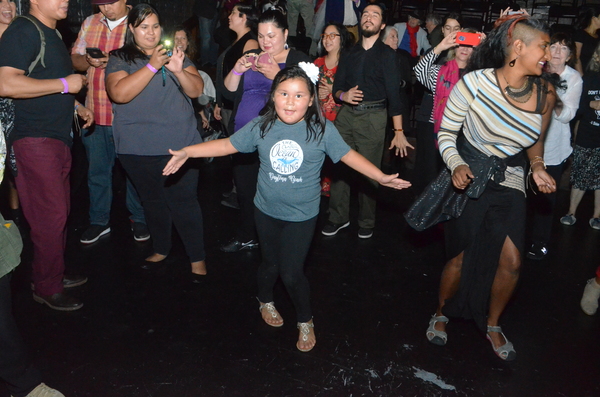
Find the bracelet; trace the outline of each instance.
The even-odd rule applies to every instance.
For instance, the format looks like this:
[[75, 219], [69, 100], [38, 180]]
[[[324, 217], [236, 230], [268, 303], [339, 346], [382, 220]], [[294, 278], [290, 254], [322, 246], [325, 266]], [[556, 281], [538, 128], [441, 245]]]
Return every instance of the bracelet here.
[[150, 63], [147, 63], [145, 66], [151, 71], [154, 73], [157, 73], [158, 71], [157, 69], [153, 67]]
[[74, 108], [75, 113], [80, 106], [80, 104], [76, 104], [74, 107]]
[[235, 75], [239, 76], [243, 75], [243, 73], [239, 73], [234, 70], [236, 69], [232, 69], [232, 73]]
[[339, 100], [343, 102], [344, 102], [343, 97], [342, 99], [344, 92], [342, 92], [339, 97]]
[[401, 129], [393, 129], [394, 132], [402, 132], [405, 130]]
[[64, 78], [60, 78], [61, 83], [62, 81], [63, 87], [63, 92], [62, 90], [61, 94], [65, 94], [69, 93], [69, 88], [67, 80]]
[[538, 159], [530, 163], [530, 168], [532, 169], [534, 165], [538, 163], [542, 163], [542, 164], [545, 170], [547, 168], [545, 163], [543, 159]]
[[538, 159], [543, 161], [543, 157], [539, 156], [535, 156], [530, 160], [530, 164], [531, 163]]

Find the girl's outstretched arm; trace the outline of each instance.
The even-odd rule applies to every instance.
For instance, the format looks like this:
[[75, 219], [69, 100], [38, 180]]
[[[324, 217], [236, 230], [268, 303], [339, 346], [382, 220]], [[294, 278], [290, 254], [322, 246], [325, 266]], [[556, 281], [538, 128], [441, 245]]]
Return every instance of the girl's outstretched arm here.
[[238, 152], [231, 143], [229, 138], [224, 138], [194, 145], [186, 147], [180, 150], [175, 151], [171, 149], [168, 150], [173, 156], [166, 165], [163, 170], [163, 175], [169, 175], [178, 171], [182, 165], [186, 162], [188, 158], [209, 157], [219, 157], [233, 154]]
[[396, 189], [403, 189], [411, 186], [410, 182], [398, 178], [398, 174], [390, 175], [385, 174], [363, 156], [354, 150], [351, 149], [346, 155], [341, 158], [341, 161], [350, 167], [381, 184], [388, 187]]

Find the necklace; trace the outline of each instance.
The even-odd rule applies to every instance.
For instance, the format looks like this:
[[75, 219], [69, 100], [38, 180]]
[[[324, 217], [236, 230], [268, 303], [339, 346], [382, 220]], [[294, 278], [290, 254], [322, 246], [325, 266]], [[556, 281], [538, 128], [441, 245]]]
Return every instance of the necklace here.
[[505, 94], [510, 98], [515, 101], [519, 103], [526, 103], [531, 97], [533, 93], [533, 85], [531, 79], [527, 78], [525, 82], [521, 87], [516, 89], [511, 87], [503, 72], [503, 77], [507, 85], [504, 90]]

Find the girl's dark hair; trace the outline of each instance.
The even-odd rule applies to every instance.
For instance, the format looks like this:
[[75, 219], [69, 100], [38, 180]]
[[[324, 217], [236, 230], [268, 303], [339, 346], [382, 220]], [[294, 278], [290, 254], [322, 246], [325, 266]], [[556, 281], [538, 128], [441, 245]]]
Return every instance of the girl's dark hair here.
[[196, 42], [190, 30], [186, 27], [182, 25], [179, 25], [172, 29], [169, 33], [167, 37], [171, 37], [174, 45], [175, 34], [179, 31], [183, 31], [186, 35], [188, 40], [188, 47], [186, 51], [185, 50], [185, 55], [191, 60], [195, 60], [198, 54], [197, 49]]
[[245, 15], [247, 20], [246, 25], [251, 31], [256, 32], [257, 27], [259, 19], [259, 13], [257, 8], [250, 4], [248, 4], [241, 2], [235, 5], [232, 11], [233, 13], [236, 9], [241, 15]]
[[558, 32], [551, 36], [550, 45], [557, 43], [561, 44], [565, 46], [569, 49], [570, 53], [570, 57], [566, 64], [571, 67], [574, 68], [577, 60], [576, 47], [575, 43], [571, 35], [565, 32]]
[[452, 19], [456, 20], [459, 24], [461, 28], [464, 26], [463, 19], [461, 15], [461, 14], [454, 12], [450, 12], [449, 14], [444, 17], [442, 24], [442, 29], [447, 23], [448, 19]]
[[260, 134], [261, 138], [264, 138], [278, 118], [274, 101], [274, 95], [280, 83], [292, 79], [300, 79], [304, 81], [308, 87], [310, 96], [312, 99], [312, 105], [308, 107], [307, 111], [304, 117], [307, 127], [307, 131], [306, 142], [313, 140], [320, 141], [324, 133], [326, 120], [320, 108], [319, 101], [317, 97], [317, 89], [304, 71], [298, 66], [293, 66], [282, 69], [278, 72], [273, 81], [268, 101], [260, 113], [262, 117], [259, 122]]
[[160, 25], [160, 16], [154, 7], [145, 3], [140, 3], [133, 7], [128, 14], [128, 27], [126, 30], [125, 41], [123, 46], [116, 50], [111, 51], [110, 54], [118, 57], [129, 63], [133, 62], [137, 59], [145, 59], [148, 57], [144, 52], [140, 50], [135, 41], [134, 35], [129, 27], [137, 28], [145, 19], [152, 15], [156, 15]]
[[586, 29], [591, 23], [592, 18], [600, 16], [600, 10], [597, 6], [591, 5], [582, 6], [577, 20], [575, 24], [575, 29]]
[[[353, 36], [343, 24], [336, 22], [331, 22], [326, 24], [322, 32], [323, 34], [329, 26], [334, 26], [340, 35], [340, 46], [339, 55], [340, 55], [352, 47], [354, 40]], [[323, 41], [322, 37], [321, 37], [318, 44], [319, 56], [323, 56], [327, 54], [322, 43]]]
[[262, 13], [258, 20], [258, 24], [265, 23], [272, 23], [278, 28], [282, 30], [287, 30], [288, 28], [287, 18], [278, 10], [270, 9]]

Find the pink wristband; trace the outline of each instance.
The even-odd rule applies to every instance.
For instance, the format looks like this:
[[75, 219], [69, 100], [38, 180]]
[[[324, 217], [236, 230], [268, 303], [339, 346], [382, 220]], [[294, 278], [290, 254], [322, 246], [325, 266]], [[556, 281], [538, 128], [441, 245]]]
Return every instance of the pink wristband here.
[[344, 102], [343, 97], [342, 99], [344, 92], [342, 92], [339, 97], [340, 101]]
[[232, 73], [235, 75], [239, 76], [243, 75], [243, 73], [239, 73], [234, 70], [236, 69], [232, 69]]
[[151, 71], [154, 73], [157, 73], [158, 71], [157, 69], [153, 67], [150, 63], [147, 63], [145, 66]]
[[64, 78], [60, 78], [61, 81], [63, 85], [63, 92], [62, 90], [61, 94], [65, 94], [69, 93], [69, 88], [67, 80]]

